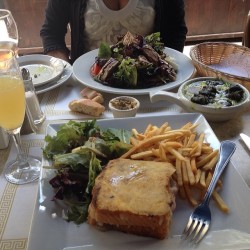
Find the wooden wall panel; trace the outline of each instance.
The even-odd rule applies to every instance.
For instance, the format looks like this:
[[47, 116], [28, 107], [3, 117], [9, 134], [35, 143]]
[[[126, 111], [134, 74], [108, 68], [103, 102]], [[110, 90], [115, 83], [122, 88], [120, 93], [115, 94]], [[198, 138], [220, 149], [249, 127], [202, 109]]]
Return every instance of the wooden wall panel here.
[[197, 0], [185, 0], [186, 20], [188, 28], [188, 40], [198, 40], [218, 38], [225, 38], [242, 37], [242, 34], [246, 17], [250, 8], [250, 0], [209, 0], [205, 1]]

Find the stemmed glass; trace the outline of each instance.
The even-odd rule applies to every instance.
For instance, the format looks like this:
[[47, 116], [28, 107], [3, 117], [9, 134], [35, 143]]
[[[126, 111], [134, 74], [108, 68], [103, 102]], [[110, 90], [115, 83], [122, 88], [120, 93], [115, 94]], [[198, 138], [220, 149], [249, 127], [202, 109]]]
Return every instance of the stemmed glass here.
[[17, 157], [14, 161], [7, 163], [5, 170], [5, 176], [8, 181], [15, 184], [22, 184], [26, 183], [31, 182], [38, 178], [40, 173], [41, 162], [38, 158], [22, 153], [21, 148], [20, 132], [22, 124], [24, 120], [26, 100], [25, 102], [25, 91], [24, 84], [20, 70], [15, 55], [13, 51], [8, 49], [0, 49], [0, 126], [12, 137], [17, 149]]
[[10, 49], [14, 51], [17, 56], [18, 44], [18, 31], [16, 23], [10, 11], [6, 9], [0, 9], [0, 49]]

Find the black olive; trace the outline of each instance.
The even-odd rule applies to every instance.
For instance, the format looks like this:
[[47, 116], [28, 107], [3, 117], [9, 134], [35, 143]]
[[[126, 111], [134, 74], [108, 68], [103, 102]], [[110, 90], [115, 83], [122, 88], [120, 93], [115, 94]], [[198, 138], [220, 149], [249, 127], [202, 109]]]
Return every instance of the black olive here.
[[238, 102], [242, 100], [243, 98], [243, 94], [245, 94], [239, 91], [231, 93], [230, 92], [227, 96], [228, 98], [234, 100]]
[[231, 87], [227, 90], [227, 92], [226, 96], [230, 99], [234, 100], [238, 102], [242, 100], [244, 96], [244, 91], [240, 86], [236, 85]]
[[217, 91], [215, 87], [211, 86], [205, 86], [199, 91], [199, 95], [200, 94], [208, 96], [215, 97]]
[[230, 87], [228, 90], [229, 93], [233, 92], [240, 91], [244, 92], [242, 88], [238, 85], [233, 85], [235, 86]]
[[209, 97], [205, 95], [197, 94], [195, 94], [191, 99], [191, 101], [198, 104], [205, 105], [209, 104], [211, 101]]

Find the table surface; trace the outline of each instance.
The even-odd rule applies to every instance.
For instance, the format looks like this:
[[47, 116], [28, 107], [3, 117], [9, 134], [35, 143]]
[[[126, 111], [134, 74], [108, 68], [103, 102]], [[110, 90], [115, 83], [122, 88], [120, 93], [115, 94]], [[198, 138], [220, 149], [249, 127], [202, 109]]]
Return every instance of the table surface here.
[[[28, 238], [38, 187], [38, 182], [19, 186], [8, 183], [1, 174], [0, 179], [0, 221], [0, 249], [26, 249]], [[84, 86], [76, 82], [73, 76], [66, 83], [57, 88], [39, 95], [41, 106], [46, 116], [46, 120], [39, 129], [37, 134], [29, 134], [29, 127], [25, 124], [23, 130], [22, 140], [24, 150], [34, 155], [41, 156], [46, 126], [50, 123], [54, 123], [58, 121], [73, 119], [87, 119], [90, 117], [70, 112], [67, 105], [69, 101], [80, 97], [80, 91]], [[239, 133], [244, 133], [250, 135], [250, 104], [240, 116], [233, 120], [219, 123], [209, 123], [219, 140], [231, 140], [236, 143], [237, 149], [232, 158], [233, 164], [242, 176], [250, 188], [250, 164], [249, 162], [250, 152], [239, 138]], [[151, 104], [148, 96], [137, 96], [141, 102], [141, 107], [137, 116], [146, 116], [166, 114], [179, 114], [184, 111], [179, 107], [173, 104], [168, 104], [161, 102], [155, 104]], [[8, 149], [0, 150], [0, 171], [2, 172], [6, 162], [14, 157], [16, 153], [10, 142]], [[112, 115], [107, 108], [108, 101], [115, 95], [103, 93], [105, 101], [106, 110], [100, 119], [107, 118], [112, 119]]]

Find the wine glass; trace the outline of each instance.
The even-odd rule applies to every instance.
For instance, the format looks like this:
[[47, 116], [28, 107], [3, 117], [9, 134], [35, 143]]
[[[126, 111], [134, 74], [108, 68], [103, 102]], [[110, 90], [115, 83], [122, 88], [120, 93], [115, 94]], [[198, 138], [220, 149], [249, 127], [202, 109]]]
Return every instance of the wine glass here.
[[10, 49], [14, 51], [17, 56], [18, 44], [18, 31], [16, 23], [10, 11], [6, 9], [0, 9], [0, 49]]
[[22, 184], [26, 183], [31, 182], [38, 178], [40, 174], [41, 161], [38, 158], [22, 153], [21, 148], [20, 132], [22, 124], [24, 120], [26, 102], [25, 97], [25, 89], [24, 84], [20, 70], [15, 55], [13, 51], [9, 49], [0, 49], [0, 126], [12, 137], [17, 149], [17, 158], [13, 161], [7, 163], [5, 170], [5, 176], [8, 181], [15, 184]]

